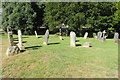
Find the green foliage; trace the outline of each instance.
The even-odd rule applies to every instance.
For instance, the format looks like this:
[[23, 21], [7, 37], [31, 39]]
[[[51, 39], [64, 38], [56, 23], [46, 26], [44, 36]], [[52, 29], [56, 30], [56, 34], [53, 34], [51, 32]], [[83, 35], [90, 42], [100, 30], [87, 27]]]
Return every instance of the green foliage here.
[[32, 30], [33, 32], [34, 26], [34, 22], [33, 22], [36, 15], [36, 14], [32, 8], [31, 7], [31, 3], [21, 2], [23, 3], [15, 2], [5, 2], [5, 4], [4, 2], [2, 6], [3, 8], [3, 13], [2, 14], [3, 18], [2, 25], [3, 23], [3, 28], [5, 31], [7, 27], [10, 27], [14, 29], [14, 30], [18, 30], [18, 29], [22, 30], [23, 33], [26, 32], [26, 34], [31, 34]]
[[[58, 3], [49, 2], [51, 3], [47, 3], [46, 5], [44, 19], [45, 24], [48, 26], [51, 31], [53, 31], [57, 25], [64, 23], [70, 26], [69, 29], [75, 31], [77, 33], [79, 33], [79, 30], [82, 30], [83, 27], [90, 28], [96, 31], [101, 30], [108, 30], [108, 28], [113, 27], [115, 26], [114, 19], [115, 11], [117, 16], [118, 10], [116, 13], [116, 7], [112, 7], [115, 5], [112, 3], [97, 3], [99, 2], [91, 3], [84, 3], [86, 2], [82, 3], [83, 2], [79, 3], [75, 3], [71, 2], [67, 3], [62, 3], [56, 2]], [[115, 4], [117, 5], [116, 2]], [[118, 19], [117, 20], [118, 22]]]
[[120, 3], [118, 2], [109, 3], [107, 2], [103, 3], [97, 2], [87, 3], [89, 2], [52, 2], [44, 3], [46, 2], [41, 2], [25, 3], [27, 2], [19, 3], [14, 2], [10, 3], [7, 2], [3, 3], [3, 27], [5, 31], [7, 27], [12, 27], [12, 29], [16, 30], [20, 29], [26, 34], [32, 34], [33, 31], [44, 25], [46, 27], [50, 29], [50, 31], [54, 31], [53, 32], [56, 30], [56, 26], [63, 23], [70, 26], [69, 28], [70, 32], [72, 30], [76, 32], [79, 35], [83, 28], [86, 28], [90, 30], [97, 31], [101, 30], [101, 31], [105, 30], [107, 31], [112, 30], [109, 28], [114, 28], [115, 31], [119, 32], [120, 30], [119, 26], [120, 24]]
[[118, 32], [120, 31], [120, 2], [115, 2], [117, 3], [113, 3], [113, 7], [117, 10], [116, 11], [114, 14], [113, 21], [115, 30]]

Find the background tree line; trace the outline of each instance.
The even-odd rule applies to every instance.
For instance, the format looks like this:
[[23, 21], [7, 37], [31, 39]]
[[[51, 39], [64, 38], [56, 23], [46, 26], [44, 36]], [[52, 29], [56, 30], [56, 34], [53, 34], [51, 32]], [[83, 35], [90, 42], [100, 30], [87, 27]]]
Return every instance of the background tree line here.
[[33, 34], [35, 29], [36, 31], [39, 27], [44, 26], [48, 28], [49, 28], [50, 31], [53, 32], [57, 31], [56, 26], [63, 23], [70, 26], [68, 30], [72, 30], [76, 32], [78, 36], [83, 32], [86, 30], [87, 31], [94, 32], [106, 30], [108, 33], [119, 32], [120, 30], [120, 2], [115, 2], [111, 3], [107, 2], [103, 3], [103, 2], [64, 2], [6, 2], [2, 3], [2, 5], [3, 10], [2, 17], [3, 20], [2, 21], [3, 29], [6, 30], [8, 26], [15, 30], [21, 29], [24, 35], [25, 34]]

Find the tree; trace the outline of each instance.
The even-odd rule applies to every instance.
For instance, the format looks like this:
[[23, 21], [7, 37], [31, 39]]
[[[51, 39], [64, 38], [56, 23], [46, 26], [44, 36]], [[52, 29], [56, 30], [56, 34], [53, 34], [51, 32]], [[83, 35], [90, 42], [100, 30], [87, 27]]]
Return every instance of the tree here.
[[32, 34], [32, 33], [34, 29], [34, 22], [33, 22], [35, 18], [36, 14], [33, 10], [31, 6], [31, 3], [21, 2], [22, 3], [18, 2], [5, 2], [2, 4], [3, 10], [2, 16], [3, 18], [2, 22], [3, 26], [4, 31], [5, 29], [6, 31], [7, 27], [11, 27], [12, 29], [17, 30], [19, 29], [22, 30], [23, 33], [26, 34]]
[[114, 27], [113, 28], [114, 30], [120, 33], [120, 2], [117, 2], [113, 3], [113, 8], [117, 9], [116, 10], [114, 13], [113, 22]]
[[58, 25], [62, 23], [68, 24], [71, 27], [68, 29], [76, 31], [76, 33], [79, 33], [80, 29], [81, 31], [83, 27], [90, 28], [96, 31], [102, 30], [101, 31], [105, 30], [109, 30], [107, 29], [114, 26], [113, 20], [113, 16], [115, 11], [115, 8], [114, 8], [112, 3], [98, 3], [100, 2], [90, 3], [85, 2], [77, 3], [70, 2], [68, 3], [53, 3], [51, 2], [46, 4], [45, 12], [44, 21], [51, 31], [53, 31], [54, 30], [56, 25]]

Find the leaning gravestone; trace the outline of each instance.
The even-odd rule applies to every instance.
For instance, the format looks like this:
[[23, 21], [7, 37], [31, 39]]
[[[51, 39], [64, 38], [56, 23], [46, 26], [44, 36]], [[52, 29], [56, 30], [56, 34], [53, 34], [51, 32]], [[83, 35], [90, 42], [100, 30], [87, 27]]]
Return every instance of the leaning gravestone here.
[[35, 31], [36, 38], [38, 38], [37, 32]]
[[76, 36], [75, 32], [71, 31], [70, 34], [70, 46], [74, 46], [72, 47], [76, 46], [75, 39], [76, 41]]
[[23, 44], [22, 43], [22, 35], [21, 30], [18, 30], [18, 39], [19, 41], [18, 46], [20, 50], [23, 50], [25, 48]]
[[84, 39], [87, 39], [88, 33], [87, 31], [84, 36]]
[[49, 34], [49, 30], [46, 30], [45, 37], [44, 35], [44, 40], [43, 44], [46, 45], [48, 45]]
[[118, 43], [119, 41], [119, 33], [115, 33], [114, 35], [114, 39], [115, 43]]
[[6, 51], [6, 55], [9, 56], [11, 56], [19, 53], [20, 51], [19, 47], [16, 45], [14, 43], [12, 31], [9, 31], [8, 34], [9, 45]]

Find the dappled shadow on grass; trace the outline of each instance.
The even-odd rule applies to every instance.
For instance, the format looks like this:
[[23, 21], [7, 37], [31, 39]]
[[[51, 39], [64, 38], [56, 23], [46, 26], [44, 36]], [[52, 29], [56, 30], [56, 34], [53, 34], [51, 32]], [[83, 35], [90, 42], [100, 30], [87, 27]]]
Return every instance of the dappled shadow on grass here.
[[60, 44], [61, 43], [48, 43], [48, 45]]
[[25, 49], [31, 50], [35, 50], [43, 46], [32, 46], [30, 47], [25, 47]]
[[80, 44], [76, 44], [76, 46], [83, 46]]

